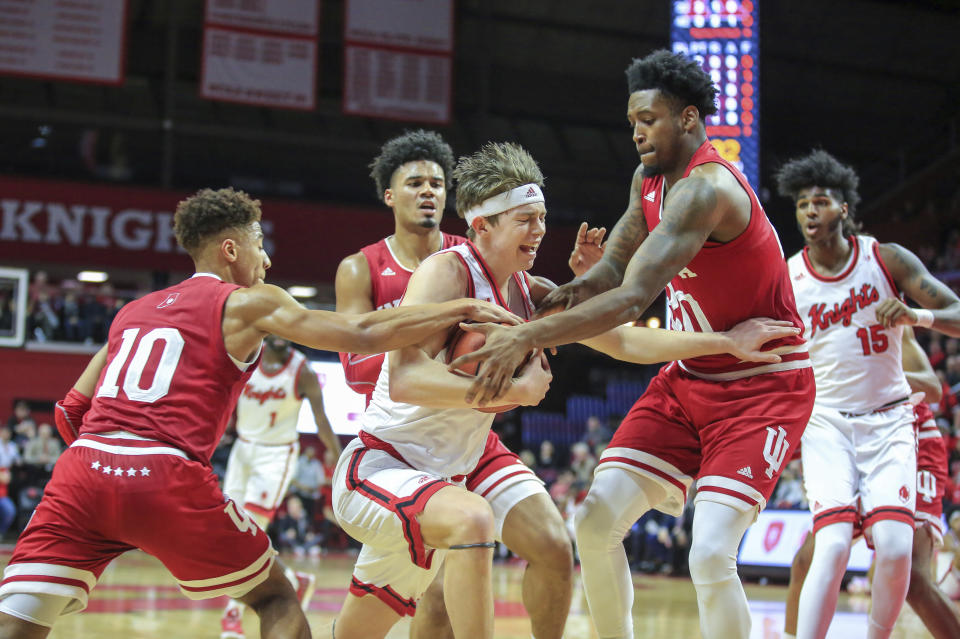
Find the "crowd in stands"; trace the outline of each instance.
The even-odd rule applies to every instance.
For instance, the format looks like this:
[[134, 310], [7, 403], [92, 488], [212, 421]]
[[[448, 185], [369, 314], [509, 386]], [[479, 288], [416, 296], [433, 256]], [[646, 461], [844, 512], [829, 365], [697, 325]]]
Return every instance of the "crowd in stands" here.
[[27, 403], [19, 400], [8, 420], [0, 424], [0, 539], [9, 532], [20, 533], [39, 501], [44, 487], [50, 478], [54, 464], [63, 450], [63, 443], [50, 424], [36, 422]]
[[[51, 284], [45, 271], [35, 271], [29, 287], [27, 310], [27, 334], [29, 339], [41, 342], [53, 341], [98, 344], [105, 342], [111, 322], [120, 308], [135, 296], [117, 293], [108, 281], [92, 287], [73, 280], [65, 280], [57, 284]], [[0, 321], [0, 326], [5, 322], [13, 323], [13, 300], [0, 300], [4, 304], [11, 318]]]

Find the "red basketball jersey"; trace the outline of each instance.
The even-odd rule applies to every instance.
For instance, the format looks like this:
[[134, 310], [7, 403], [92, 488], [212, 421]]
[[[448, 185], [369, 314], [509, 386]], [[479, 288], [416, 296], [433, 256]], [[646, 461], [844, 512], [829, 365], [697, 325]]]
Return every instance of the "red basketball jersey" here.
[[[372, 301], [375, 310], [399, 306], [413, 271], [401, 266], [394, 256], [385, 238], [378, 242], [360, 249], [367, 261], [370, 273]], [[340, 358], [345, 371], [346, 381], [353, 390], [366, 396], [368, 404], [375, 387], [384, 358], [384, 354], [368, 355], [358, 355], [350, 353], [341, 353]], [[442, 233], [441, 251], [466, 242], [464, 237]]]
[[[360, 249], [368, 263], [370, 273], [373, 307], [378, 310], [384, 308], [399, 306], [408, 283], [413, 271], [406, 268], [399, 264], [392, 252], [385, 237], [378, 242]], [[442, 233], [441, 250], [464, 243], [467, 238]]]
[[224, 306], [228, 296], [240, 286], [225, 283], [211, 274], [198, 274], [174, 286], [149, 294], [124, 306], [116, 316], [109, 330], [107, 362], [100, 376], [90, 410], [84, 417], [80, 433], [103, 433], [119, 430], [171, 444], [196, 460], [207, 464], [224, 431], [228, 418], [246, 381], [256, 368], [256, 363], [240, 366], [229, 356], [224, 345], [221, 326]]
[[[667, 287], [667, 328], [698, 332], [723, 331], [750, 317], [766, 317], [790, 321], [802, 329], [803, 325], [798, 315], [786, 264], [778, 236], [746, 179], [738, 169], [722, 158], [707, 139], [695, 153], [683, 174], [685, 179], [694, 167], [708, 163], [717, 163], [728, 169], [751, 199], [751, 215], [747, 228], [735, 239], [727, 243], [707, 242], [687, 266], [674, 277]], [[802, 338], [796, 336], [775, 341], [766, 347], [796, 346], [798, 351], [783, 354], [781, 364], [744, 363], [729, 354], [698, 357], [682, 361], [680, 365], [690, 373], [709, 379], [725, 380], [778, 370], [785, 370], [809, 366], [809, 358]], [[642, 206], [648, 229], [652, 232], [661, 219], [664, 195], [664, 178], [660, 175], [643, 179], [641, 188]]]

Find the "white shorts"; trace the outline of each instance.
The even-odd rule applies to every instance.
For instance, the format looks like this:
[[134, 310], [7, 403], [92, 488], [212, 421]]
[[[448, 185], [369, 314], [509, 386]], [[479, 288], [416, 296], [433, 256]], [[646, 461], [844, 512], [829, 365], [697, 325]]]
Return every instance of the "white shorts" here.
[[521, 478], [508, 484], [502, 489], [492, 495], [483, 495], [493, 510], [495, 526], [495, 540], [502, 542], [503, 526], [508, 514], [514, 506], [528, 497], [541, 493], [549, 496], [542, 481], [531, 470], [528, 477], [525, 473]]
[[260, 444], [238, 438], [232, 447], [225, 475], [223, 492], [249, 512], [271, 520], [285, 495], [294, 475], [299, 451], [299, 440], [289, 444]]
[[895, 520], [913, 525], [915, 501], [917, 445], [913, 426], [914, 418], [911, 404], [902, 404], [889, 409], [860, 416], [846, 416], [833, 409], [815, 406], [808, 425], [803, 435], [801, 447], [805, 488], [814, 518], [814, 531], [836, 522], [860, 522], [865, 531], [878, 520]]
[[385, 603], [401, 616], [414, 614], [417, 601], [433, 580], [442, 564], [446, 551], [425, 546], [418, 519], [430, 497], [443, 487], [456, 485], [443, 478], [413, 468], [385, 451], [367, 448], [358, 437], [350, 443], [343, 452], [334, 471], [332, 491], [333, 511], [343, 530], [363, 544], [354, 569], [350, 592], [357, 596], [372, 594]]

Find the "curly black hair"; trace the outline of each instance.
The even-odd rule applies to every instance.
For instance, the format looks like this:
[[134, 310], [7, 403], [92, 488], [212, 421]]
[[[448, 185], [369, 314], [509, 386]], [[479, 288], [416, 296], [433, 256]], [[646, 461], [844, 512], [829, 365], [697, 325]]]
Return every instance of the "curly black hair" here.
[[207, 240], [228, 229], [239, 229], [261, 219], [260, 201], [252, 198], [244, 192], [228, 188], [217, 190], [203, 189], [178, 204], [174, 216], [174, 233], [179, 244], [193, 257], [202, 248]]
[[634, 59], [626, 70], [629, 93], [656, 88], [673, 103], [674, 112], [678, 112], [690, 104], [698, 109], [701, 118], [717, 113], [716, 99], [717, 89], [711, 79], [698, 62], [680, 54], [676, 54], [666, 50], [657, 50], [645, 57]]
[[775, 176], [779, 194], [795, 202], [801, 190], [816, 186], [832, 190], [848, 208], [848, 214], [843, 224], [843, 231], [846, 236], [860, 232], [861, 224], [853, 218], [861, 198], [858, 193], [859, 178], [855, 170], [850, 166], [842, 163], [829, 153], [821, 149], [817, 149], [804, 156], [791, 159], [781, 166]]
[[436, 132], [420, 129], [406, 132], [386, 142], [381, 148], [381, 152], [369, 165], [375, 185], [377, 198], [382, 200], [385, 191], [389, 186], [394, 172], [405, 163], [423, 160], [433, 161], [440, 166], [444, 173], [445, 181], [451, 176], [454, 166], [454, 155], [450, 146]]

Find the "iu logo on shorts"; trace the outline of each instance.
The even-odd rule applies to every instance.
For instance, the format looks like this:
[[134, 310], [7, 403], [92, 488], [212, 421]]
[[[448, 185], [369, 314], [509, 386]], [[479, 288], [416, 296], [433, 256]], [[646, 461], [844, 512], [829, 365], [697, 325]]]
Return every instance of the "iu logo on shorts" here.
[[763, 453], [763, 458], [769, 465], [765, 471], [767, 477], [772, 479], [775, 473], [779, 472], [782, 464], [785, 459], [789, 444], [786, 440], [786, 431], [782, 426], [778, 426], [776, 430], [771, 427], [766, 427], [767, 435]]
[[920, 496], [922, 496], [924, 502], [928, 503], [932, 503], [937, 494], [936, 481], [936, 477], [928, 471], [918, 471], [917, 491]]

